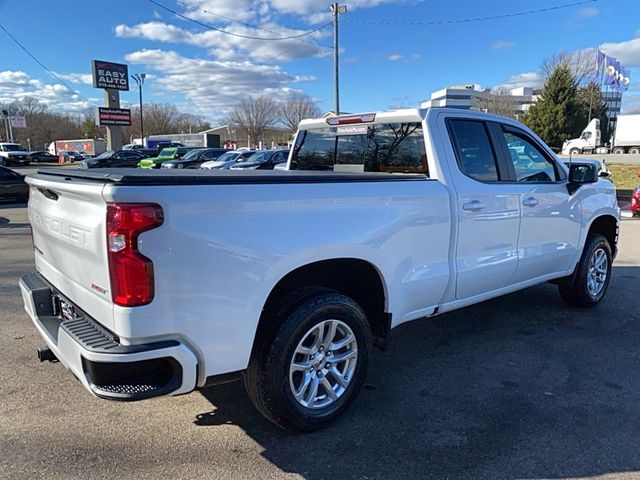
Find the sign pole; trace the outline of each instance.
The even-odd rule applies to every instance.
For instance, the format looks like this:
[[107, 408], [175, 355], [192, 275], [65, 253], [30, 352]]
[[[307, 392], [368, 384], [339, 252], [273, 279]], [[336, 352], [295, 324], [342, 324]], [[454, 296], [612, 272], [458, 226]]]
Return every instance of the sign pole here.
[[[120, 126], [107, 126], [107, 149], [115, 151], [122, 149], [123, 141], [122, 130]], [[119, 90], [113, 89], [105, 89], [104, 100], [105, 106], [109, 108], [120, 108], [120, 101]]]

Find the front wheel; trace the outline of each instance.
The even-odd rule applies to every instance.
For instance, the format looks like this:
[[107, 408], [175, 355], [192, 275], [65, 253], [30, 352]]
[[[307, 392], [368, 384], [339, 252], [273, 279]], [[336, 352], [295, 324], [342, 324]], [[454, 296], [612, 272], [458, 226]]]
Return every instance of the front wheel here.
[[573, 155], [577, 155], [582, 153], [580, 149], [576, 148], [572, 148], [570, 151], [570, 154]]
[[268, 419], [282, 428], [295, 431], [312, 431], [324, 426], [343, 412], [356, 397], [363, 384], [367, 368], [371, 339], [371, 331], [365, 314], [359, 305], [349, 297], [333, 291], [323, 291], [292, 302], [285, 300], [283, 304], [292, 306], [268, 320], [280, 325], [272, 330], [272, 336], [266, 333], [254, 350], [250, 364], [245, 374], [245, 383], [249, 397], [260, 412]]
[[607, 291], [610, 280], [612, 267], [612, 258], [611, 247], [607, 239], [599, 234], [590, 234], [587, 238], [583, 252], [574, 277], [570, 283], [560, 285], [559, 288], [561, 296], [565, 302], [571, 306], [582, 308], [591, 308], [597, 305], [602, 299]]

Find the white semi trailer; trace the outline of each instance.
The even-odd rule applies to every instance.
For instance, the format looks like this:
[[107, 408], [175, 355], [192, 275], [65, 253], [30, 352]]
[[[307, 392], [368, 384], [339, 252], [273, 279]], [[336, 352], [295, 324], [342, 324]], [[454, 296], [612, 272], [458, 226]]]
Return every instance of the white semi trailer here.
[[579, 138], [567, 140], [563, 143], [562, 154], [567, 155], [571, 154], [602, 153], [625, 154], [623, 153], [636, 154], [640, 154], [640, 114], [617, 115], [616, 129], [610, 146], [602, 146], [601, 139], [600, 123], [599, 119], [592, 119], [584, 130]]

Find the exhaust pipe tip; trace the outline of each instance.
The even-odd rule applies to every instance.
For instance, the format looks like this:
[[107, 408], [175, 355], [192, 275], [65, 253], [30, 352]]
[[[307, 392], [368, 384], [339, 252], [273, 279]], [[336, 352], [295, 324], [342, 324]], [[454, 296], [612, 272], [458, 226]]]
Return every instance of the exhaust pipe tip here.
[[57, 361], [57, 358], [51, 349], [47, 347], [39, 347], [37, 350], [37, 355], [40, 362], [44, 362], [46, 361], [53, 362]]

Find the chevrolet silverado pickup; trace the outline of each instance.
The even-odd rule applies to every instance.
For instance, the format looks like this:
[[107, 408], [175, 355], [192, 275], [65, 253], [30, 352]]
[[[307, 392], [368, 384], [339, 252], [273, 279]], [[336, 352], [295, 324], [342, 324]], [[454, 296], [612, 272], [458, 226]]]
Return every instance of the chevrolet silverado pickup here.
[[593, 164], [564, 165], [534, 133], [513, 119], [477, 112], [443, 109], [410, 109], [302, 121], [288, 160], [288, 171], [68, 170], [43, 170], [27, 177], [30, 193], [28, 212], [33, 234], [36, 271], [19, 280], [26, 311], [47, 345], [38, 350], [41, 360], [59, 360], [92, 394], [105, 399], [127, 401], [181, 394], [242, 375], [251, 401], [269, 420], [286, 429], [305, 431], [319, 428], [344, 411], [362, 387], [373, 346], [383, 347], [391, 329], [408, 321], [437, 315], [544, 282], [556, 282], [561, 296], [571, 307], [595, 307], [606, 294], [616, 249], [620, 213], [612, 183], [598, 178]]

